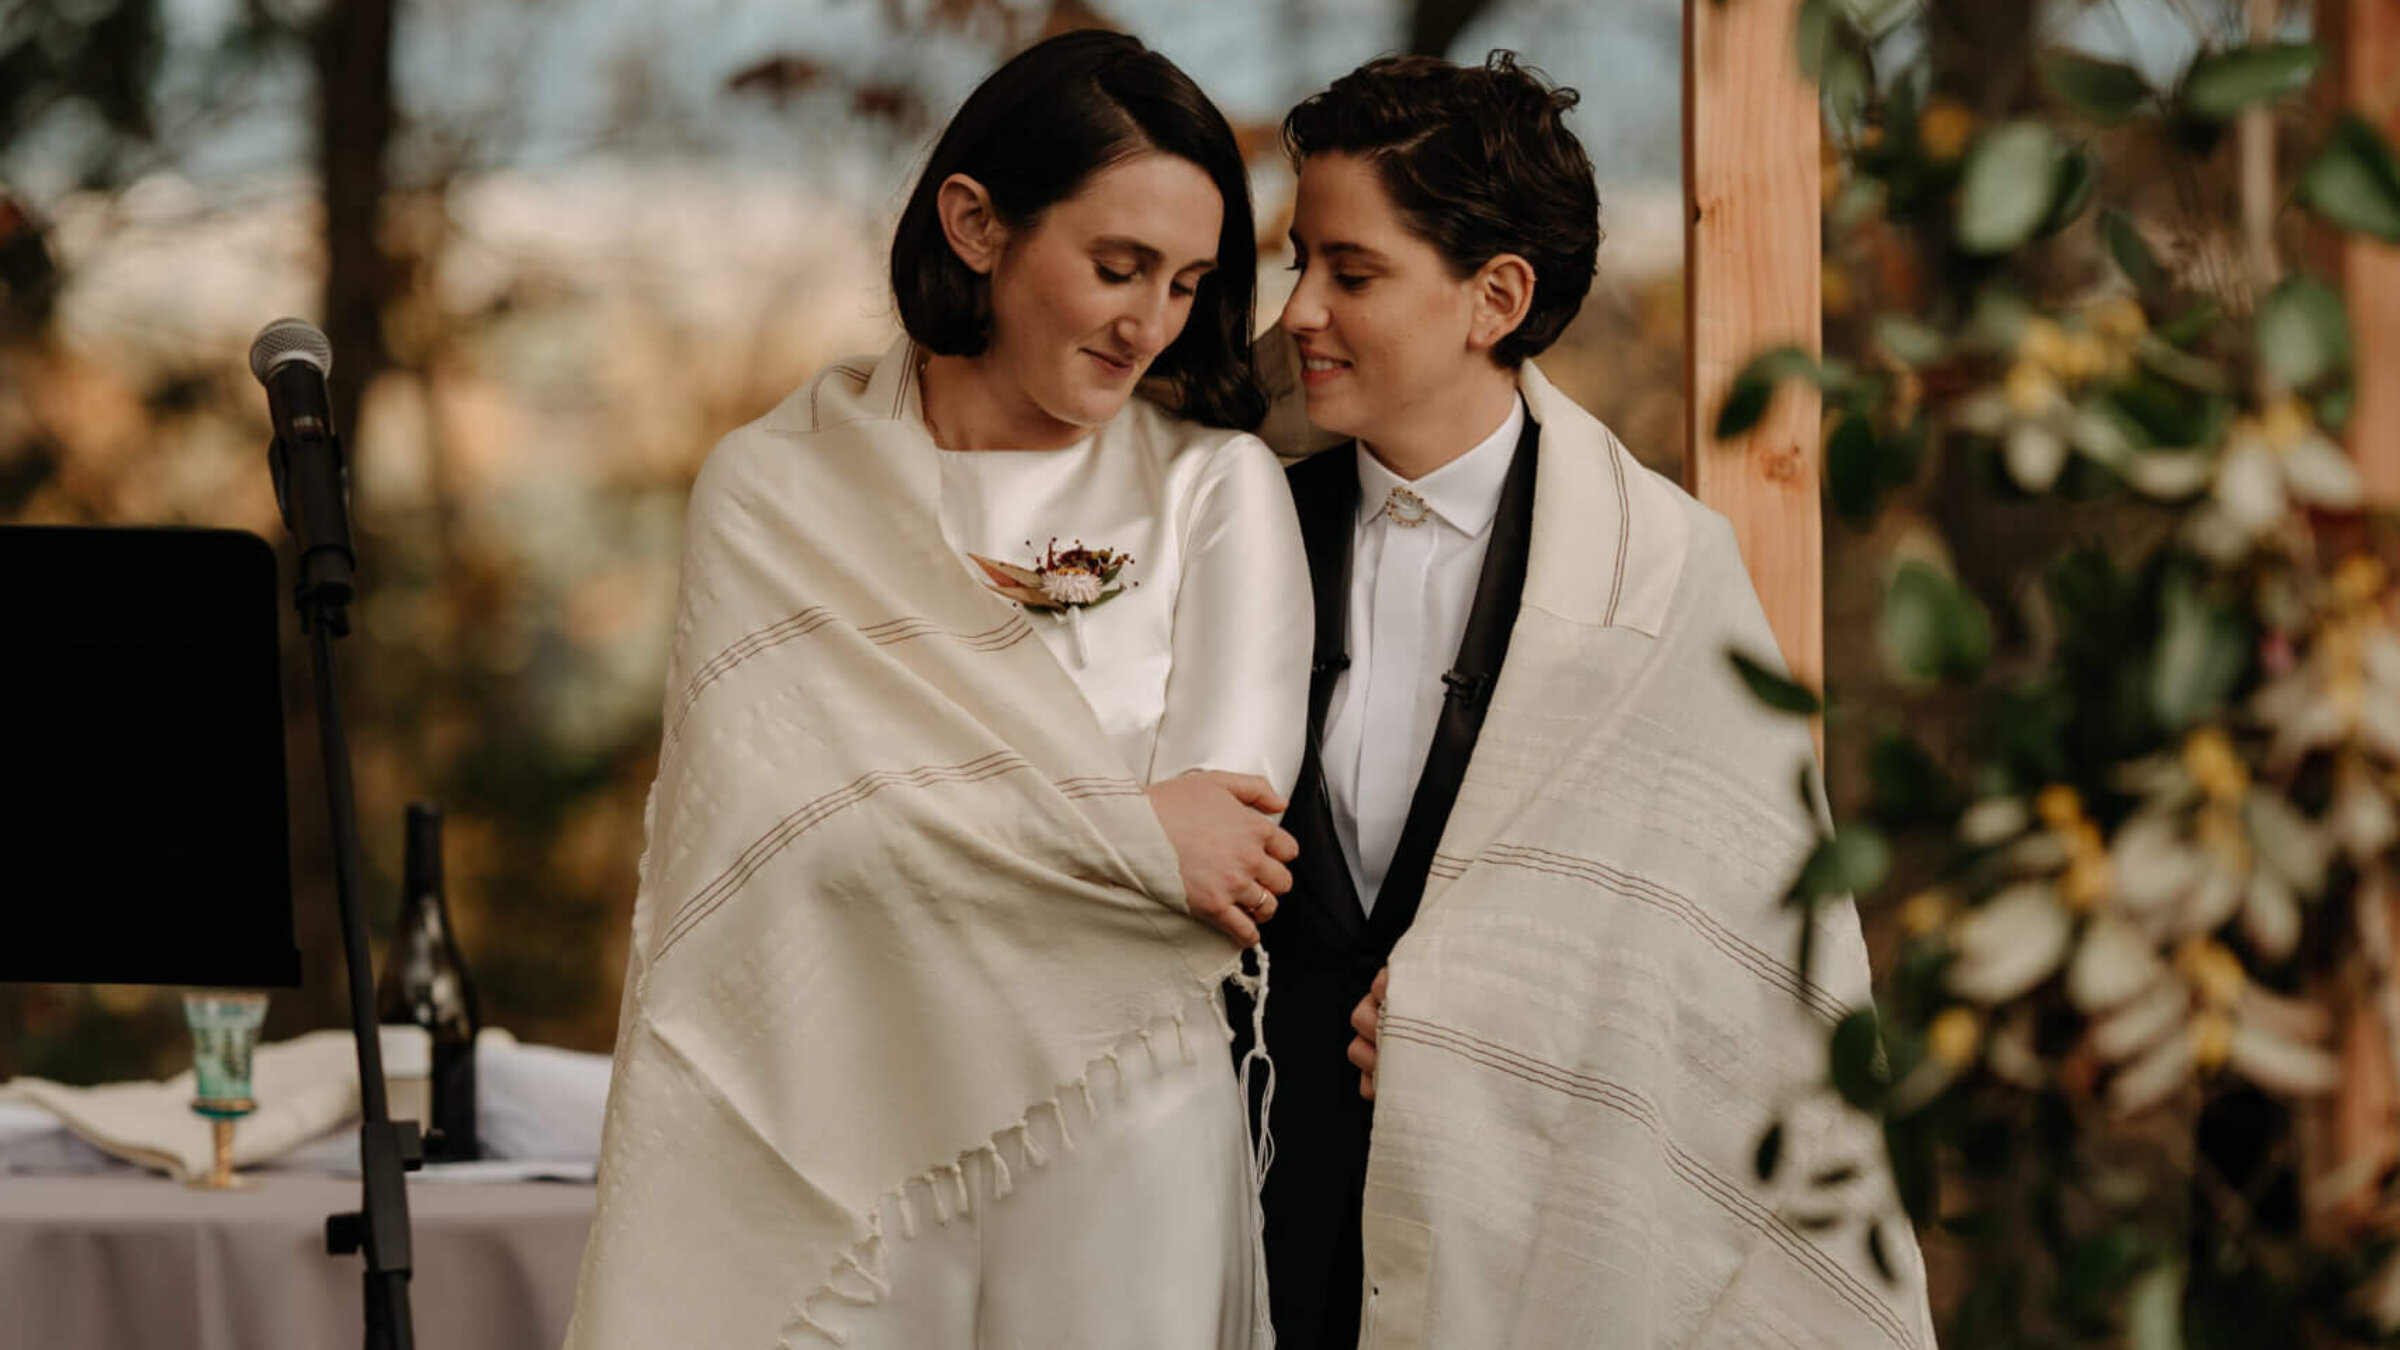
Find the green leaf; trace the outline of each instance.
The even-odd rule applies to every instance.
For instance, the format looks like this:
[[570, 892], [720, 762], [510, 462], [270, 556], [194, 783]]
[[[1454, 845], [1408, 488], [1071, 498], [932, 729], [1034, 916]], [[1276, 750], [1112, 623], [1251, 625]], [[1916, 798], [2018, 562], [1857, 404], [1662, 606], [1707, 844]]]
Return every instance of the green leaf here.
[[2243, 626], [2234, 616], [2206, 603], [2187, 574], [2169, 578], [2162, 593], [2162, 631], [2151, 671], [2149, 699], [2161, 725], [2178, 732], [2218, 705], [2231, 693], [2247, 667], [2250, 646]]
[[1838, 515], [1860, 529], [1870, 526], [1883, 497], [1882, 465], [1873, 421], [1867, 414], [1852, 412], [1843, 417], [1828, 440], [1825, 452], [1826, 491]]
[[1781, 381], [1791, 378], [1817, 378], [1819, 370], [1816, 360], [1800, 348], [1786, 346], [1758, 354], [1735, 376], [1717, 420], [1713, 436], [1719, 441], [1735, 439], [1753, 429], [1764, 416]]
[[2113, 125], [2132, 115], [2153, 93], [2136, 71], [2119, 63], [2097, 60], [2074, 52], [2054, 51], [2039, 57], [2039, 69], [2045, 83], [2056, 95], [2082, 115], [2103, 125]]
[[2127, 1350], [2185, 1350], [2181, 1322], [2185, 1274], [2179, 1262], [2162, 1260], [2137, 1279], [2128, 1291], [2124, 1303]]
[[1947, 347], [1947, 340], [1941, 332], [1926, 324], [1897, 313], [1887, 313], [1877, 316], [1874, 326], [1878, 339], [1902, 362], [1913, 367], [1931, 364], [1941, 359]]
[[1778, 1119], [1767, 1130], [1757, 1146], [1754, 1162], [1757, 1179], [1762, 1183], [1772, 1182], [1781, 1159], [1784, 1143], [1784, 1123]]
[[1853, 23], [1864, 37], [1878, 42], [1903, 23], [1914, 17], [1918, 8], [1917, 0], [1844, 0], [1843, 6]]
[[2144, 1260], [2148, 1247], [2137, 1230], [2118, 1226], [2077, 1242], [2067, 1255], [2060, 1291], [2061, 1301], [2077, 1313], [2097, 1312], [2110, 1296], [2125, 1288]]
[[1868, 771], [1872, 789], [1869, 811], [1875, 820], [1887, 826], [1898, 827], [1933, 823], [1948, 819], [1957, 809], [1957, 791], [1934, 758], [1908, 734], [1889, 730], [1877, 737], [1868, 751]]
[[1938, 1157], [1935, 1126], [1930, 1113], [1920, 1112], [1886, 1121], [1884, 1131], [1886, 1155], [1891, 1167], [1894, 1187], [1911, 1222], [1921, 1228], [1932, 1223], [1940, 1209]]
[[1812, 691], [1737, 651], [1728, 653], [1730, 660], [1755, 697], [1769, 707], [1778, 711], [1803, 715], [1813, 715], [1821, 710], [1820, 700]]
[[2096, 227], [2102, 241], [2124, 275], [2144, 294], [2152, 294], [2166, 289], [2168, 278], [2131, 220], [2113, 207], [2103, 209], [2098, 215]]
[[2310, 209], [2340, 228], [2364, 233], [2389, 243], [2400, 243], [2400, 159], [2396, 159], [2392, 147], [2373, 126], [2354, 115], [2345, 115], [2337, 124], [2325, 147], [2302, 175], [2297, 194]]
[[2318, 421], [2327, 430], [2338, 435], [2345, 432], [2355, 408], [2355, 385], [2351, 382], [2345, 381], [2318, 400], [2314, 410]]
[[1814, 83], [1822, 78], [1828, 53], [1834, 42], [1834, 16], [1830, 0], [1803, 0], [1795, 19], [1795, 38], [1797, 58], [1803, 77]]
[[2060, 155], [2054, 182], [2052, 205], [2036, 233], [2045, 236], [2063, 228], [2077, 216], [2089, 202], [2097, 178], [2090, 158], [2082, 149], [2067, 149]]
[[1850, 44], [1836, 42], [1827, 52], [1825, 68], [1819, 84], [1822, 101], [1837, 124], [1847, 132], [1859, 127], [1874, 96], [1874, 76], [1865, 56]]
[[1881, 887], [1889, 872], [1890, 850], [1880, 833], [1867, 823], [1855, 822], [1842, 827], [1834, 834], [1820, 837], [1792, 890], [1792, 897], [1810, 902], [1827, 897], [1868, 895]]
[[1979, 674], [1990, 655], [1991, 626], [1980, 602], [1950, 577], [1925, 563], [1913, 561], [1900, 565], [1886, 591], [1879, 622], [1879, 639], [1885, 661], [1903, 679], [1922, 684], [1947, 679], [1970, 679]]
[[1873, 1112], [1880, 1105], [1889, 1085], [1882, 1053], [1877, 1015], [1872, 1006], [1851, 1011], [1835, 1028], [1831, 1037], [1828, 1064], [1832, 1087], [1856, 1109]]
[[1960, 194], [1957, 233], [1959, 247], [1968, 253], [1988, 255], [2008, 252], [2023, 244], [2050, 215], [2057, 195], [2063, 149], [2054, 132], [2039, 122], [2019, 120], [2005, 124], [1979, 139], [1969, 153]]
[[2220, 306], [2213, 300], [2203, 300], [2183, 314], [2156, 327], [2151, 336], [2177, 347], [2187, 347], [2212, 331], [2223, 317]]
[[2285, 97], [2306, 87], [2316, 74], [2321, 54], [2313, 44], [2264, 44], [2205, 54], [2196, 60], [2186, 76], [2181, 93], [2182, 106], [2196, 116], [2215, 121], [2229, 121], [2247, 107]]
[[2295, 389], [2310, 387], [2326, 376], [2347, 369], [2350, 358], [2350, 338], [2347, 311], [2341, 296], [2321, 281], [2297, 275], [2280, 284], [2260, 308], [2255, 326], [2260, 359], [2276, 376]]

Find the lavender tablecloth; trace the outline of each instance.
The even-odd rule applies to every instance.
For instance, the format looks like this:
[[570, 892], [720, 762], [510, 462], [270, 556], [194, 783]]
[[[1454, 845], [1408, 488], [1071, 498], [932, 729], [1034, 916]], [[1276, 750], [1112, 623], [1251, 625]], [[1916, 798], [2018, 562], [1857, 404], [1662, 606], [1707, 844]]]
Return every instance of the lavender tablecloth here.
[[[339, 1350], [361, 1344], [361, 1259], [324, 1254], [324, 1216], [359, 1206], [356, 1180], [272, 1171], [258, 1174], [260, 1190], [230, 1193], [199, 1192], [151, 1175], [0, 1177], [0, 1350]], [[536, 1182], [461, 1186], [413, 1181], [409, 1188], [415, 1271], [411, 1289], [417, 1345], [423, 1350], [550, 1350], [563, 1340], [595, 1194], [591, 1186]]]

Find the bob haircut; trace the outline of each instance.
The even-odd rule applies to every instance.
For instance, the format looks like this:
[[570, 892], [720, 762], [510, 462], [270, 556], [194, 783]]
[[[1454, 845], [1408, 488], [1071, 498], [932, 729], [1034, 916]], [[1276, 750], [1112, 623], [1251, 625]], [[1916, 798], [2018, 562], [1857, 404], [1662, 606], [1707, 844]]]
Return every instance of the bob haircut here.
[[1000, 67], [971, 94], [942, 133], [898, 221], [891, 253], [891, 282], [903, 326], [914, 341], [939, 355], [976, 356], [988, 349], [992, 323], [989, 278], [970, 270], [950, 247], [936, 209], [937, 190], [951, 174], [967, 174], [989, 190], [999, 221], [1012, 232], [1033, 228], [1048, 208], [1073, 196], [1100, 170], [1143, 153], [1158, 152], [1188, 161], [1212, 179], [1224, 204], [1215, 268], [1199, 281], [1185, 328], [1153, 363], [1145, 389], [1163, 387], [1161, 401], [1176, 415], [1213, 426], [1251, 430], [1263, 420], [1267, 403], [1249, 351], [1257, 266], [1250, 194], [1243, 159], [1225, 117], [1180, 68], [1128, 35], [1087, 29], [1038, 42]]
[[1592, 284], [1601, 234], [1593, 167], [1579, 141], [1564, 125], [1564, 114], [1580, 100], [1575, 90], [1557, 87], [1537, 70], [1519, 65], [1513, 52], [1496, 50], [1477, 68], [1417, 55], [1370, 61], [1292, 109], [1282, 126], [1284, 146], [1295, 167], [1314, 154], [1349, 154], [1369, 162], [1410, 230], [1433, 246], [1462, 281], [1500, 253], [1515, 253], [1532, 264], [1537, 286], [1525, 319], [1491, 351], [1495, 362], [1511, 369], [1550, 347], [1579, 310]]

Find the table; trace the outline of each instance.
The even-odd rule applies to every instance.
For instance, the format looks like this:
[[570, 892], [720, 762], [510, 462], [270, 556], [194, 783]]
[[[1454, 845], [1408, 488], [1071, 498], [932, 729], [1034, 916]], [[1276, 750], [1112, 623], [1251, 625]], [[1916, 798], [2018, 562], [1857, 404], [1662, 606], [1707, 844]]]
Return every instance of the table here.
[[[248, 1174], [263, 1185], [247, 1192], [199, 1192], [155, 1176], [0, 1177], [0, 1350], [337, 1350], [362, 1344], [360, 1256], [330, 1257], [322, 1249], [324, 1216], [360, 1206], [356, 1179], [266, 1171]], [[540, 1182], [467, 1185], [412, 1180], [409, 1190], [415, 1272], [410, 1286], [417, 1345], [424, 1350], [553, 1350], [562, 1342], [596, 1193], [591, 1186]]]

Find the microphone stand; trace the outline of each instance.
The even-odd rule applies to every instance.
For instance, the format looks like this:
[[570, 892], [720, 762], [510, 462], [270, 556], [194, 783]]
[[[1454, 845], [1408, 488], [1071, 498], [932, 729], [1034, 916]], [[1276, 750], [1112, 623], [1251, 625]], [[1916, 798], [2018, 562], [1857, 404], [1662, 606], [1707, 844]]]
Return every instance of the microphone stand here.
[[334, 640], [347, 635], [353, 557], [348, 542], [343, 496], [346, 485], [339, 442], [328, 436], [332, 471], [312, 466], [296, 473], [283, 438], [273, 440], [269, 460], [284, 520], [301, 549], [293, 602], [311, 642], [322, 761], [336, 865], [336, 895], [342, 931], [362, 1109], [360, 1140], [362, 1209], [327, 1217], [324, 1236], [330, 1255], [364, 1254], [364, 1340], [365, 1350], [414, 1350], [408, 1287], [413, 1269], [404, 1172], [421, 1167], [424, 1152], [415, 1122], [390, 1120], [373, 997], [374, 980], [360, 887], [360, 855], [352, 770], [334, 675]]

